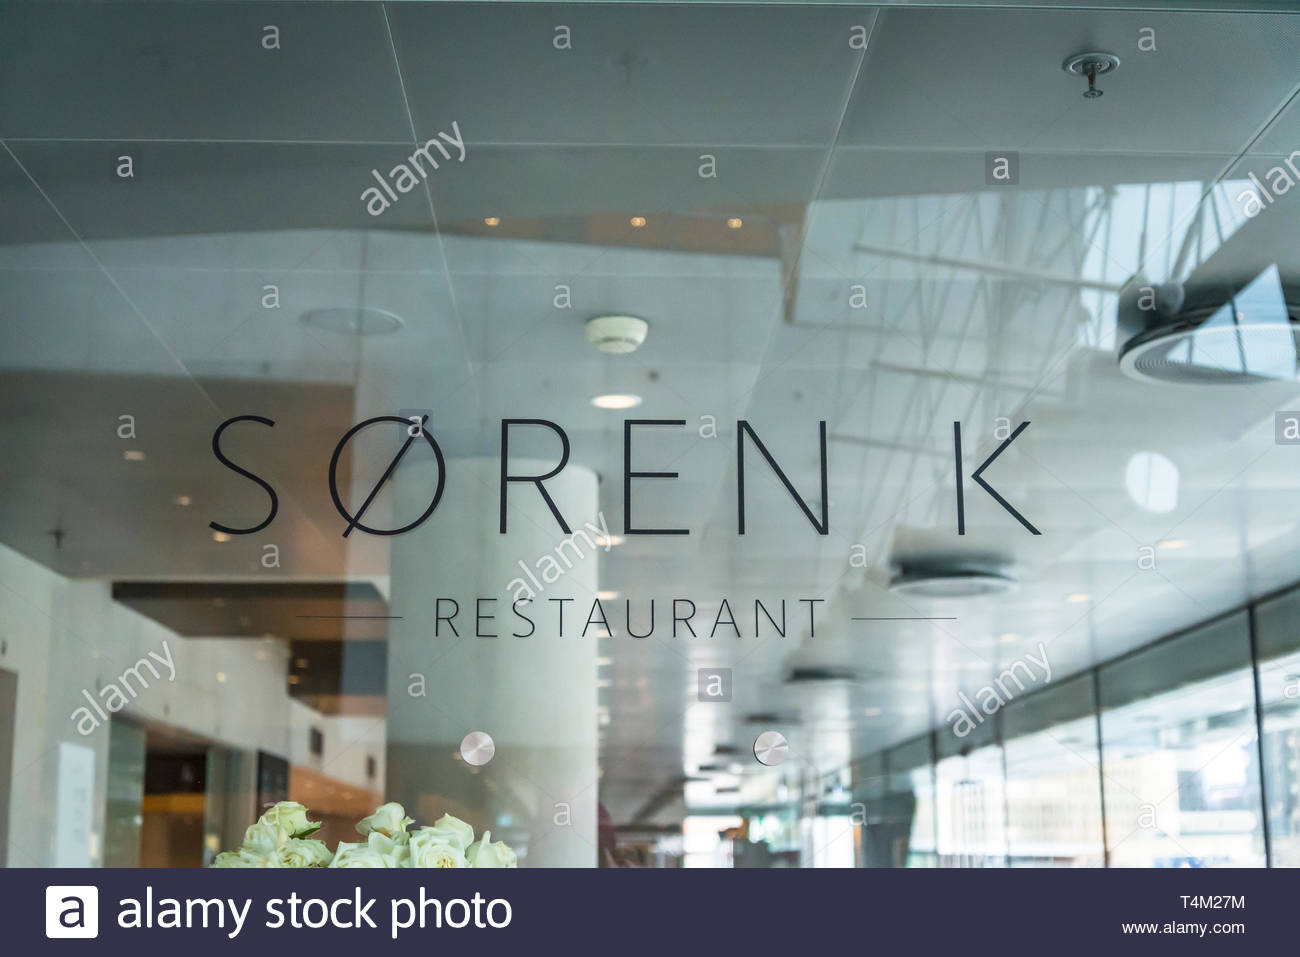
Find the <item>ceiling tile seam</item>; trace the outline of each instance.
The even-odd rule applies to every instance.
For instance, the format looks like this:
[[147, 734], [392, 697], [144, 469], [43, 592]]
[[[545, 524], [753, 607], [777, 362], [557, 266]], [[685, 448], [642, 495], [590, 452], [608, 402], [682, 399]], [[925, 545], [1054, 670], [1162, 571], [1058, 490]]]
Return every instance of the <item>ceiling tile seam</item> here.
[[[426, 175], [423, 184], [424, 193], [427, 200], [447, 287], [447, 293], [458, 336], [473, 389], [475, 407], [482, 407], [478, 376], [475, 372], [472, 360], [472, 354], [465, 331], [437, 215], [429, 179]], [[419, 136], [414, 118], [386, 3], [379, 4], [391, 55], [399, 86], [403, 108], [411, 135], [411, 146], [420, 149]]]
[[[466, 147], [503, 150], [691, 150], [708, 148], [779, 152], [822, 152], [829, 148], [845, 154], [864, 153], [903, 153], [945, 155], [981, 155], [986, 150], [962, 145], [916, 144], [842, 144], [800, 143], [689, 141], [597, 141], [477, 140], [465, 138]], [[211, 138], [168, 137], [164, 138], [120, 137], [12, 137], [4, 137], [6, 142], [17, 144], [89, 144], [110, 143], [155, 145], [316, 146], [409, 147], [411, 142], [373, 139], [357, 140]], [[1044, 146], [1021, 152], [1044, 156], [1104, 156], [1150, 158], [1183, 158], [1222, 157], [1238, 160], [1242, 154], [1220, 150], [1178, 149], [1174, 150]], [[1265, 152], [1259, 155], [1280, 156], [1288, 154]]]
[[[764, 365], [778, 329], [784, 320], [786, 304], [799, 271], [810, 227], [811, 212], [824, 187], [847, 116], [858, 89], [864, 63], [871, 48], [871, 43], [880, 14], [879, 9], [872, 9], [867, 39], [854, 67], [843, 95], [831, 138], [825, 149], [807, 206], [808, 213], [801, 222], [794, 262], [783, 279], [777, 314], [769, 326], [767, 335], [759, 354], [759, 368]], [[734, 398], [738, 401], [747, 396], [751, 409], [754, 394], [761, 382], [757, 376], [749, 389]], [[720, 484], [707, 511], [716, 512], [721, 491]], [[813, 339], [819, 338], [825, 330], [813, 334]]]
[[1280, 105], [1276, 107], [1232, 159], [1224, 164], [1202, 192], [1200, 199], [1191, 210], [1180, 217], [1165, 237], [1150, 250], [1138, 267], [1143, 271], [1153, 255], [1164, 252], [1168, 243], [1172, 240], [1175, 233], [1181, 232], [1211, 198], [1215, 189], [1225, 182], [1232, 170], [1246, 158], [1254, 144], [1260, 140], [1291, 105], [1300, 99], [1300, 82], [1297, 81]]
[[[673, 149], [692, 149], [717, 147], [761, 150], [820, 152], [827, 148], [827, 144], [819, 141], [797, 142], [748, 141], [636, 140], [478, 140], [465, 138], [465, 146], [512, 148]], [[340, 140], [318, 139], [163, 137], [78, 137], [10, 136], [4, 138], [11, 143], [125, 143], [247, 145], [399, 146], [404, 148], [411, 144], [407, 141], [376, 139]], [[850, 144], [839, 148], [847, 150], [911, 150], [910, 146], [870, 145]], [[937, 150], [948, 151], [948, 147], [931, 147]], [[1076, 152], [1063, 149], [1059, 152]]]
[[1271, 113], [1257, 129], [1238, 153], [1234, 162], [1242, 160], [1251, 149], [1270, 130], [1292, 105], [1300, 101], [1300, 82], [1297, 82], [1284, 99]]
[[[190, 369], [148, 318], [140, 307], [127, 293], [113, 274], [76, 229], [49, 195], [9, 146], [7, 141], [0, 139], [0, 146], [18, 168], [60, 221], [84, 253], [107, 280], [183, 375], [194, 387], [215, 412], [224, 418], [227, 414], [216, 401], [212, 395], [198, 380]], [[307, 522], [307, 526], [324, 540], [324, 533], [295, 495], [287, 499], [298, 509]]]
[[225, 415], [223, 411], [207, 390], [194, 376], [184, 362], [161, 335], [142, 310], [120, 285], [116, 279], [27, 168], [9, 146], [7, 141], [0, 139], [0, 145], [49, 207], [85, 254], [105, 277], [173, 362], [216, 412]]

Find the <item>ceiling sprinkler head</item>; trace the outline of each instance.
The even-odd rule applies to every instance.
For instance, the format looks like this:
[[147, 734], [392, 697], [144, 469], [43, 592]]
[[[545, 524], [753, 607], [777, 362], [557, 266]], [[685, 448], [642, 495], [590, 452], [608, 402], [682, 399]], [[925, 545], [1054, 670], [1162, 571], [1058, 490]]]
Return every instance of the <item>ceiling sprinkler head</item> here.
[[1103, 92], [1095, 87], [1096, 78], [1112, 72], [1120, 66], [1120, 59], [1111, 53], [1089, 52], [1074, 55], [1066, 59], [1062, 65], [1064, 70], [1072, 75], [1086, 77], [1088, 81], [1088, 88], [1083, 94], [1084, 98], [1093, 99], [1103, 96]]

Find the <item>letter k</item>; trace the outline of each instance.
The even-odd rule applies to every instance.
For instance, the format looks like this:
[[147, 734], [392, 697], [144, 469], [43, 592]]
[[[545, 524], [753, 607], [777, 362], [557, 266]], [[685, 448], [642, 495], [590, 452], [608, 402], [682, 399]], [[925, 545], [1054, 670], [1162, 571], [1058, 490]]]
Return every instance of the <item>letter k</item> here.
[[[982, 478], [982, 474], [1022, 432], [1031, 423], [1024, 420], [971, 475], [972, 480], [979, 485], [996, 501], [1025, 527], [1031, 534], [1040, 535], [1040, 531], [1036, 528], [989, 484]], [[965, 535], [965, 528], [963, 478], [963, 469], [960, 422], [954, 421], [954, 433], [958, 535]]]

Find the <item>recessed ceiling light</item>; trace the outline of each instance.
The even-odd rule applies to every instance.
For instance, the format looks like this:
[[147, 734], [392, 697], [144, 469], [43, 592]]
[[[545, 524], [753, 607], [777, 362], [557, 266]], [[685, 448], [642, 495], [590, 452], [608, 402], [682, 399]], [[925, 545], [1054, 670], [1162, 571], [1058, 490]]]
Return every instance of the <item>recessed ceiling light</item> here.
[[1002, 594], [1014, 589], [1018, 582], [1000, 561], [969, 559], [961, 560], [929, 559], [916, 561], [901, 562], [889, 586], [891, 592], [919, 599], [950, 599], [973, 598]]
[[619, 535], [599, 535], [595, 537], [595, 543], [600, 547], [611, 547], [620, 545], [624, 542], [624, 538]]
[[227, 676], [225, 672], [217, 672], [216, 678], [219, 683], [225, 683], [227, 679]]
[[486, 226], [495, 227], [500, 224], [500, 218], [493, 216], [491, 217], [486, 217], [483, 221]]
[[727, 219], [727, 226], [731, 229], [740, 229], [743, 225], [743, 219], [736, 217]]
[[302, 315], [301, 321], [306, 325], [334, 333], [353, 335], [375, 335], [390, 334], [402, 328], [404, 322], [394, 314], [381, 309], [365, 307], [340, 307], [310, 310]]
[[1018, 639], [1018, 635], [1014, 633], [1005, 633], [999, 636], [999, 640], [1003, 643], [1015, 643]]
[[138, 450], [127, 450], [123, 452], [123, 458], [127, 461], [143, 461], [147, 458], [145, 452]]
[[1169, 540], [1160, 543], [1158, 547], [1162, 549], [1168, 549], [1170, 550], [1179, 549], [1184, 547], [1189, 543], [1185, 540]]
[[1087, 602], [1091, 600], [1091, 595], [1087, 593], [1074, 593], [1067, 596], [1066, 602], [1074, 604]]
[[630, 220], [631, 227], [640, 228], [646, 226], [646, 221], [645, 217], [639, 216], [633, 216]]
[[601, 590], [596, 592], [596, 599], [603, 601], [608, 601], [617, 599], [619, 596], [619, 592], [612, 590]]
[[605, 394], [596, 396], [591, 399], [591, 404], [598, 408], [612, 410], [619, 410], [631, 408], [640, 405], [642, 400], [640, 396], [629, 394]]
[[224, 532], [218, 531], [214, 531], [212, 535], [213, 541], [221, 543], [228, 542], [231, 540], [231, 536]]
[[186, 507], [190, 506], [192, 503], [191, 497], [187, 495], [179, 495], [174, 498], [174, 502], [177, 506]]

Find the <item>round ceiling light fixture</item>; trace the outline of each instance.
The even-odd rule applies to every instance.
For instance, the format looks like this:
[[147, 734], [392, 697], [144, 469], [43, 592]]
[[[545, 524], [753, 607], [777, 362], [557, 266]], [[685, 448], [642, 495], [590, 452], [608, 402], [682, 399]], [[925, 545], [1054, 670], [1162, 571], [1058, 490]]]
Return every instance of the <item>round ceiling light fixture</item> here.
[[626, 354], [635, 351], [645, 340], [649, 325], [644, 319], [626, 315], [606, 315], [592, 318], [586, 322], [585, 329], [588, 340], [600, 351], [610, 354]]
[[1121, 371], [1131, 379], [1152, 383], [1203, 386], [1255, 385], [1265, 381], [1300, 382], [1300, 287], [1284, 281], [1276, 265], [1270, 265], [1247, 281], [1224, 286], [1218, 283], [1189, 288], [1177, 283], [1153, 285], [1139, 272], [1121, 291], [1117, 308], [1118, 358]]
[[338, 334], [361, 335], [381, 335], [394, 333], [402, 328], [404, 324], [400, 317], [384, 310], [368, 307], [332, 307], [307, 311], [300, 319], [306, 325]]
[[1119, 360], [1121, 372], [1135, 380], [1186, 385], [1247, 385], [1269, 380], [1294, 380], [1300, 377], [1300, 305], [1288, 305], [1286, 311], [1257, 322], [1248, 321], [1243, 315], [1235, 322], [1219, 324], [1214, 319], [1217, 310], [1209, 309], [1185, 312], [1169, 323], [1136, 335], [1122, 345]]
[[890, 592], [906, 597], [924, 599], [956, 599], [984, 597], [1003, 594], [1014, 589], [1019, 582], [1004, 566], [996, 562], [979, 560], [923, 560], [900, 563], [889, 585]]

